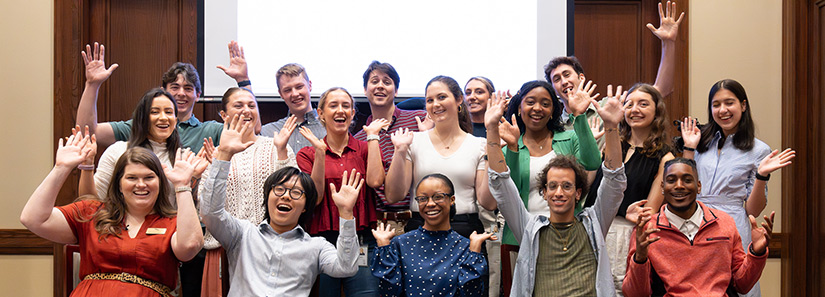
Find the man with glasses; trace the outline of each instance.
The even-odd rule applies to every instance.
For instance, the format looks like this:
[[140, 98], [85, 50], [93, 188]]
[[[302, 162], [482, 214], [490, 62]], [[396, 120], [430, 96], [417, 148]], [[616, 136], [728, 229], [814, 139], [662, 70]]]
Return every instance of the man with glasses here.
[[[608, 256], [605, 250], [604, 238], [623, 198], [623, 192], [626, 187], [626, 178], [621, 157], [621, 148], [618, 131], [618, 124], [623, 116], [621, 104], [616, 97], [606, 99], [603, 107], [593, 100], [594, 105], [605, 124], [605, 159], [602, 166], [604, 173], [595, 205], [575, 214], [576, 203], [582, 198], [582, 192], [587, 190], [586, 172], [573, 158], [566, 156], [557, 156], [550, 161], [539, 176], [539, 189], [550, 208], [550, 217], [528, 213], [507, 168], [501, 148], [498, 125], [506, 105], [502, 99], [492, 98], [485, 116], [485, 125], [487, 129], [487, 141], [489, 184], [491, 192], [520, 245], [520, 249], [511, 290], [513, 296], [616, 296]], [[607, 93], [611, 96], [610, 86]]]

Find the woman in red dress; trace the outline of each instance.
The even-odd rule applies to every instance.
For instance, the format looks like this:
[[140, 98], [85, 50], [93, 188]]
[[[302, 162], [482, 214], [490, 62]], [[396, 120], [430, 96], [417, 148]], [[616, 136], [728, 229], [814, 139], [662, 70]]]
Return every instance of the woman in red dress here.
[[[192, 259], [202, 247], [203, 236], [189, 185], [195, 166], [203, 161], [188, 150], [178, 151], [174, 167], [163, 168], [158, 158], [148, 149], [141, 147], [130, 148], [117, 160], [107, 196], [102, 201], [92, 196], [84, 196], [76, 202], [62, 207], [54, 207], [55, 200], [61, 187], [72, 170], [93, 153], [89, 135], [83, 136], [78, 133], [67, 138], [65, 147], [62, 138], [59, 143], [54, 168], [30, 197], [21, 214], [21, 223], [38, 236], [61, 244], [79, 244], [81, 253], [80, 276], [82, 280], [71, 296], [99, 296], [105, 294], [118, 294], [126, 296], [168, 296], [177, 281], [177, 269], [179, 262]], [[176, 212], [169, 200], [157, 198], [166, 196], [169, 191], [175, 191], [178, 208]]]

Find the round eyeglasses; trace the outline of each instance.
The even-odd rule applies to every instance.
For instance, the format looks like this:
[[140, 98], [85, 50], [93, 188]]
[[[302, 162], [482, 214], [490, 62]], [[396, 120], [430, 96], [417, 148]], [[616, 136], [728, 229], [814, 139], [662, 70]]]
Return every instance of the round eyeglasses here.
[[272, 188], [273, 195], [274, 194], [279, 197], [283, 197], [287, 192], [289, 193], [289, 197], [294, 200], [298, 200], [302, 198], [305, 193], [303, 190], [294, 188], [288, 188], [281, 186], [276, 186]]
[[443, 201], [449, 197], [450, 197], [450, 194], [444, 193], [436, 193], [431, 196], [417, 196], [413, 198], [420, 204], [423, 204], [428, 202], [431, 198], [436, 204]]

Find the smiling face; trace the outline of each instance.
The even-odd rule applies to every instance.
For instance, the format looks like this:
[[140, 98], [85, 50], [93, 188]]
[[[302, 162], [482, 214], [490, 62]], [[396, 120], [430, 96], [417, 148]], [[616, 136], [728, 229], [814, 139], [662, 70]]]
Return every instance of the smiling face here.
[[668, 209], [675, 214], [686, 219], [691, 217], [696, 209], [696, 197], [701, 188], [701, 184], [696, 177], [696, 173], [693, 167], [684, 163], [674, 163], [665, 169], [665, 175], [662, 183], [664, 199], [667, 204]]
[[474, 79], [469, 81], [465, 87], [465, 99], [467, 103], [469, 110], [470, 114], [485, 114], [487, 106], [487, 102], [491, 95], [485, 84], [481, 81], [477, 79]]
[[558, 222], [571, 222], [574, 218], [574, 212], [577, 201], [580, 199], [582, 190], [576, 188], [576, 175], [573, 169], [568, 168], [550, 167], [547, 172], [547, 183], [543, 193], [543, 197], [550, 207], [551, 217], [551, 221]]
[[625, 108], [624, 115], [625, 120], [630, 128], [646, 128], [650, 126], [655, 118], [656, 108], [656, 103], [651, 95], [642, 91], [637, 90], [627, 96], [628, 97], [624, 107]]
[[329, 92], [319, 105], [319, 116], [323, 123], [326, 129], [328, 134], [346, 134], [351, 124], [353, 116], [353, 100], [346, 91], [340, 90], [331, 90]]
[[229, 96], [229, 100], [224, 107], [226, 111], [221, 111], [221, 115], [224, 119], [224, 121], [231, 120], [236, 114], [240, 116], [240, 119], [246, 122], [250, 122], [255, 128], [254, 133], [258, 134], [260, 131], [259, 111], [255, 97], [250, 93], [244, 90], [240, 90]]
[[288, 107], [290, 112], [294, 114], [304, 114], [312, 109], [311, 108], [310, 101], [311, 83], [305, 79], [303, 75], [281, 75], [278, 80], [279, 94]]
[[137, 213], [148, 212], [153, 208], [158, 197], [160, 186], [160, 181], [157, 174], [145, 165], [131, 162], [126, 164], [122, 178], [120, 180], [120, 189], [122, 194], [128, 211]]
[[199, 96], [193, 83], [189, 82], [183, 74], [178, 74], [175, 81], [167, 84], [164, 89], [172, 95], [177, 106], [178, 111], [181, 116], [187, 115], [191, 115], [194, 104], [198, 101]]
[[[305, 212], [306, 196], [302, 185], [297, 175], [295, 175], [280, 184], [273, 187], [269, 194], [268, 205], [270, 224], [272, 228], [280, 233], [291, 230], [297, 226], [301, 214]], [[296, 201], [293, 196], [300, 197]]]
[[459, 103], [455, 96], [450, 91], [446, 84], [439, 81], [433, 81], [426, 89], [426, 111], [431, 118], [436, 124], [446, 122], [450, 120], [457, 120], [458, 114]]
[[740, 101], [735, 94], [728, 90], [721, 87], [714, 95], [711, 101], [711, 112], [713, 120], [722, 128], [723, 133], [727, 136], [736, 132], [743, 113], [747, 109], [746, 101]]
[[[431, 231], [442, 230], [450, 230], [450, 208], [454, 203], [455, 199], [454, 195], [448, 195], [451, 191], [448, 185], [438, 178], [426, 178], [420, 182], [416, 190], [416, 197], [428, 197], [427, 201], [418, 203], [419, 209], [419, 213], [425, 221], [424, 228]], [[441, 201], [435, 201], [437, 197], [444, 197]]]
[[573, 67], [567, 64], [561, 64], [550, 72], [550, 76], [551, 82], [556, 93], [564, 102], [567, 102], [569, 93], [574, 89], [578, 87], [581, 82], [585, 80], [585, 77], [583, 73], [577, 74]]
[[543, 87], [537, 87], [530, 90], [524, 97], [519, 107], [519, 114], [527, 129], [534, 131], [538, 131], [542, 129], [547, 129], [547, 124], [551, 119], [553, 112], [553, 100], [548, 90]]
[[393, 79], [387, 74], [380, 70], [373, 70], [370, 74], [365, 89], [365, 94], [371, 105], [376, 106], [385, 106], [392, 105], [397, 92]]
[[171, 136], [176, 127], [177, 119], [176, 119], [174, 106], [171, 100], [165, 96], [158, 96], [153, 99], [149, 114], [149, 123], [150, 125], [148, 138], [153, 141], [163, 143]]

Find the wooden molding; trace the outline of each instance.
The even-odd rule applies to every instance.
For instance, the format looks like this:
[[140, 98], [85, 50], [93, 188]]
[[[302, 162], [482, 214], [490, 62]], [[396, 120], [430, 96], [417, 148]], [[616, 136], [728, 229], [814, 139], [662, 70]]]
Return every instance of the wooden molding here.
[[40, 237], [25, 229], [0, 229], [0, 255], [52, 255], [54, 243]]

